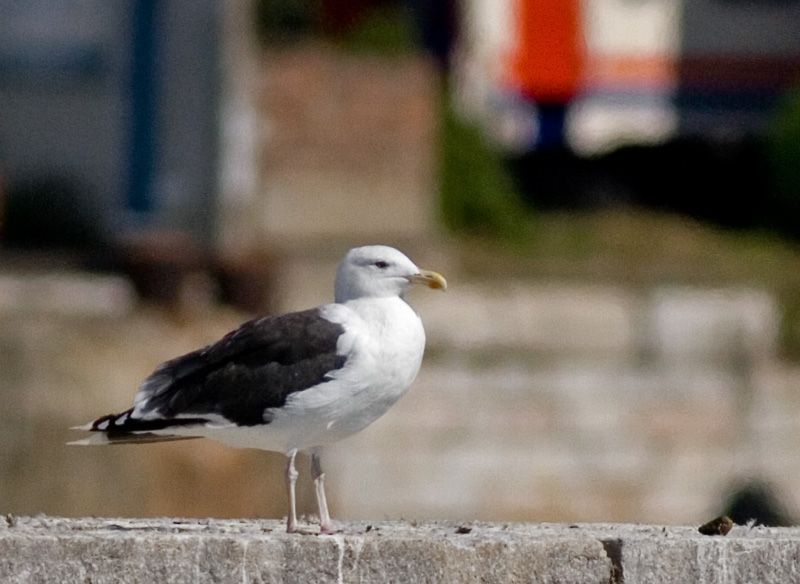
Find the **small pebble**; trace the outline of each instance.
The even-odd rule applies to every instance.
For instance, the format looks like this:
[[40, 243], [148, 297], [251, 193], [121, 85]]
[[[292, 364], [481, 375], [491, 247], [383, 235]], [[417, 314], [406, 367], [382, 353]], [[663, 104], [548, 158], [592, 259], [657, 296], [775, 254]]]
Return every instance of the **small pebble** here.
[[733, 527], [734, 523], [730, 517], [726, 516], [720, 516], [700, 526], [698, 530], [701, 534], [711, 536], [725, 536]]

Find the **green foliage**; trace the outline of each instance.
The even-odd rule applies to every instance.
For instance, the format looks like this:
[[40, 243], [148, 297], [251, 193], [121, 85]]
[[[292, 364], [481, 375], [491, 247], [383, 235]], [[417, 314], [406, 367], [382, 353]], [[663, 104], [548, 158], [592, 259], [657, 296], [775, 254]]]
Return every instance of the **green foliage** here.
[[388, 5], [377, 7], [369, 11], [364, 20], [357, 25], [340, 40], [344, 49], [356, 53], [362, 53], [389, 56], [403, 55], [413, 52], [416, 44], [416, 35], [411, 16], [406, 8], [401, 5], [394, 6]]
[[774, 187], [785, 216], [790, 215], [790, 221], [796, 221], [800, 210], [800, 87], [788, 94], [778, 109], [777, 114], [767, 136], [767, 151], [771, 163], [774, 180]]
[[402, 3], [392, 3], [375, 7], [369, 10], [348, 31], [335, 35], [326, 32], [320, 18], [322, 12], [319, 0], [255, 0], [255, 24], [259, 39], [265, 44], [284, 44], [307, 38], [326, 38], [335, 42], [344, 50], [355, 53], [390, 56], [411, 53], [416, 45], [416, 35], [412, 16]]
[[524, 208], [514, 182], [497, 151], [487, 144], [479, 128], [464, 121], [454, 111], [448, 99], [443, 107], [440, 150], [440, 195], [441, 215], [445, 226], [455, 232], [494, 238], [510, 243], [518, 243], [526, 239], [530, 232], [530, 213]]
[[318, 29], [317, 15], [319, 14], [319, 2], [312, 0], [257, 0], [254, 4], [256, 29], [259, 39], [266, 44], [290, 42], [315, 33]]

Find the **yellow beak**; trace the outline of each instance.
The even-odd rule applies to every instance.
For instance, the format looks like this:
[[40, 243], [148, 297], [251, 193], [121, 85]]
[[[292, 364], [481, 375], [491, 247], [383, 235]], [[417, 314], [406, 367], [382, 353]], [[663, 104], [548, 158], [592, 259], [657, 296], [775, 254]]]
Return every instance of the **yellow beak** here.
[[440, 289], [446, 292], [447, 286], [447, 281], [442, 275], [434, 271], [426, 270], [421, 270], [418, 274], [408, 277], [408, 280], [413, 284], [423, 284], [432, 289]]

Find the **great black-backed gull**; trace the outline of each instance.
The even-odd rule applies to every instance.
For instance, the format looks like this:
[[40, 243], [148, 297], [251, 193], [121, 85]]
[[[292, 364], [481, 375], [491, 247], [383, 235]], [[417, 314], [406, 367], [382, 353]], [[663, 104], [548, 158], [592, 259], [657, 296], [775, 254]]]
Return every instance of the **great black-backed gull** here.
[[289, 506], [286, 531], [297, 531], [295, 486], [298, 476], [294, 462], [298, 451], [309, 451], [322, 533], [334, 532], [326, 501], [320, 448], [360, 431], [385, 413], [407, 390], [419, 371], [426, 338], [420, 318], [403, 298], [410, 284], [423, 284], [434, 289], [446, 289], [446, 280], [438, 273], [420, 269], [400, 251], [386, 246], [368, 246], [351, 249], [338, 266], [335, 283], [335, 302], [309, 310], [249, 320], [214, 344], [163, 363], [140, 386], [132, 408], [119, 414], [106, 415], [81, 428], [96, 433], [72, 444], [126, 444], [205, 437], [233, 446], [283, 452], [287, 457], [285, 476]]

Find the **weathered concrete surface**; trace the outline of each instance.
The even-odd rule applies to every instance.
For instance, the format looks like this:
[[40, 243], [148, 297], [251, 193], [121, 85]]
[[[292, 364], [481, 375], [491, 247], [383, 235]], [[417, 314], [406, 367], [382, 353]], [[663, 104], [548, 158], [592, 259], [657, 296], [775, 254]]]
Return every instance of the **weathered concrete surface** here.
[[0, 521], [0, 582], [22, 584], [55, 581], [105, 583], [195, 582], [427, 582], [660, 583], [783, 583], [800, 581], [800, 530], [735, 527], [727, 537], [701, 536], [694, 528], [628, 525], [488, 524], [435, 523], [416, 525], [406, 522], [346, 523], [341, 534], [330, 536], [284, 534], [282, 523], [269, 520], [232, 521], [228, 520], [14, 518], [9, 516]]

